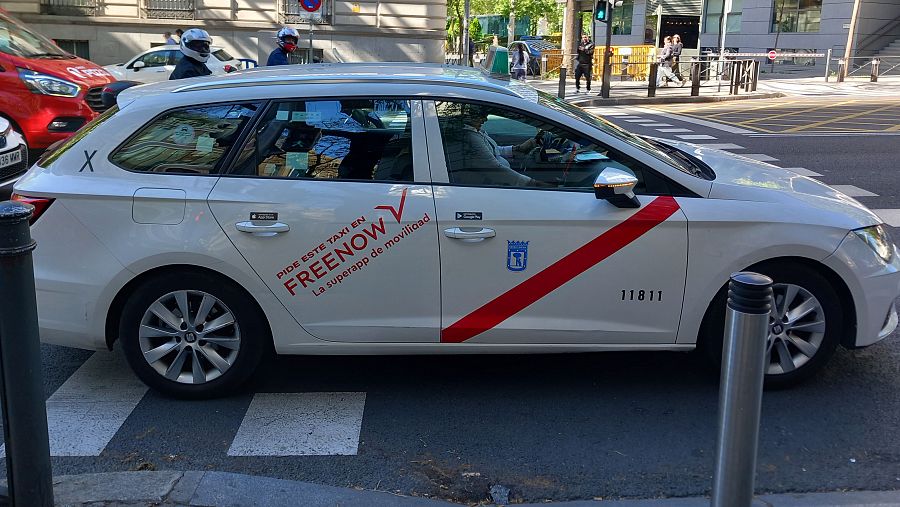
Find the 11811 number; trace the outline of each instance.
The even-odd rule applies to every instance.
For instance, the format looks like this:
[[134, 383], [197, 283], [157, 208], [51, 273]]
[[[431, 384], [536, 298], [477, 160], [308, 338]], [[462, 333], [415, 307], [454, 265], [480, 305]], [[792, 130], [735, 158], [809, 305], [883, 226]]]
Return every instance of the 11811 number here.
[[662, 290], [621, 290], [621, 297], [622, 301], [643, 301], [658, 302], [662, 300]]

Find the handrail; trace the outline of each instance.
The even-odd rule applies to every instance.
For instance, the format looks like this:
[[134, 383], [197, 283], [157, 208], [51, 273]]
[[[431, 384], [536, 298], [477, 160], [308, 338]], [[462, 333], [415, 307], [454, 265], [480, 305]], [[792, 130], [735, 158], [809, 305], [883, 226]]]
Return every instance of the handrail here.
[[[874, 33], [861, 40], [857, 45], [857, 51], [861, 51], [868, 50], [871, 45], [876, 41], [886, 36], [893, 36], [896, 34], [889, 33], [900, 25], [900, 17], [896, 17], [893, 21], [887, 23]], [[900, 33], [896, 36], [900, 37]]]
[[344, 59], [341, 56], [337, 48], [332, 48], [332, 52], [334, 57], [338, 63], [345, 63]]

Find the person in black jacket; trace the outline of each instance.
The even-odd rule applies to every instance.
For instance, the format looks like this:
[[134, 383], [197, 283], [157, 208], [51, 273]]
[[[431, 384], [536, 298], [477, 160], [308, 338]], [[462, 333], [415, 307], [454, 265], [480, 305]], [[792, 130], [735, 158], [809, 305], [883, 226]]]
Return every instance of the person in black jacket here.
[[577, 49], [577, 65], [575, 71], [575, 75], [576, 93], [580, 93], [580, 78], [584, 75], [586, 83], [586, 87], [588, 94], [591, 90], [591, 72], [593, 63], [594, 45], [587, 34], [584, 34], [580, 43]]
[[212, 74], [211, 70], [207, 67], [206, 62], [210, 56], [212, 39], [206, 31], [198, 28], [192, 28], [183, 33], [180, 44], [180, 50], [184, 55], [178, 63], [170, 76], [170, 80], [180, 79], [203, 76]]

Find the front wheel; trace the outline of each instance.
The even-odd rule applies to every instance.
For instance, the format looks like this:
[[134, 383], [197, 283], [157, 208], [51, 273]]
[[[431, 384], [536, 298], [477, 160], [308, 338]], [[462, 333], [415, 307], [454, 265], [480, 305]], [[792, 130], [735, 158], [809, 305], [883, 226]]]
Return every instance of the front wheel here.
[[209, 398], [232, 393], [251, 376], [260, 362], [269, 339], [262, 315], [255, 303], [242, 291], [230, 282], [202, 273], [167, 273], [138, 287], [125, 305], [120, 322], [119, 337], [128, 362], [139, 378], [150, 387], [166, 395], [179, 398]]
[[[765, 384], [767, 388], [780, 388], [792, 386], [808, 378], [825, 365], [836, 349], [844, 328], [844, 317], [838, 294], [824, 276], [807, 265], [795, 263], [760, 266], [755, 270], [773, 279], [774, 304], [769, 317], [769, 330], [766, 346], [766, 363]], [[707, 311], [701, 329], [700, 346], [717, 367], [721, 365], [725, 317], [726, 290], [722, 289]]]

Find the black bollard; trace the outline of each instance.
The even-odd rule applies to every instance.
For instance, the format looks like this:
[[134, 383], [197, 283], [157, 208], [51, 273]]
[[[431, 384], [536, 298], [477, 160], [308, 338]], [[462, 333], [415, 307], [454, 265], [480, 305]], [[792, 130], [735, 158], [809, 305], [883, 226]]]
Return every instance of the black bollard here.
[[2, 406], [9, 498], [13, 506], [32, 507], [51, 507], [53, 503], [52, 476], [45, 400], [41, 375], [41, 360], [32, 254], [36, 243], [31, 239], [29, 222], [34, 207], [18, 202], [7, 201], [0, 203], [0, 300], [3, 304], [0, 314], [0, 401]]
[[696, 59], [692, 57], [691, 68], [691, 89], [690, 96], [699, 96], [700, 86], [700, 62]]
[[656, 93], [656, 87], [658, 72], [659, 63], [651, 63], [649, 67], [648, 86], [648, 97], [655, 97]]

